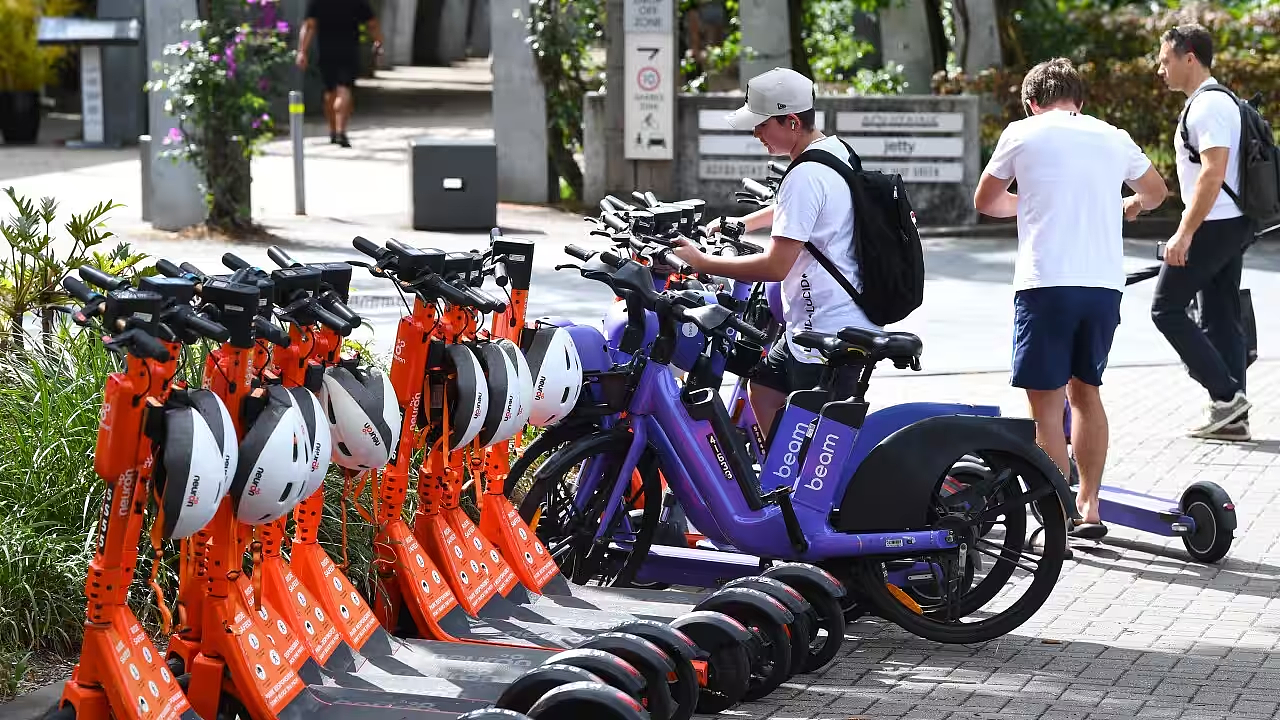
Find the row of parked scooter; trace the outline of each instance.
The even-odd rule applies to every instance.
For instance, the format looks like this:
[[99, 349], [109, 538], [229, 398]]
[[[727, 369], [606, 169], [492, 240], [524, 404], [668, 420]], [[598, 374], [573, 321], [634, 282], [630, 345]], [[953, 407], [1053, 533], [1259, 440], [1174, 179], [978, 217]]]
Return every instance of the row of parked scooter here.
[[[683, 720], [763, 697], [795, 674], [815, 671], [830, 662], [843, 642], [842, 585], [822, 569], [802, 563], [779, 563], [705, 594], [569, 584], [556, 566], [562, 547], [543, 543], [507, 499], [504, 487], [517, 439], [528, 426], [553, 426], [575, 405], [582, 379], [565, 329], [525, 326], [534, 246], [495, 234], [487, 251], [449, 254], [390, 242], [353, 241], [369, 262], [299, 264], [277, 247], [270, 249], [271, 271], [226, 254], [224, 275], [161, 259], [158, 277], [118, 278], [86, 266], [63, 284], [82, 304], [72, 317], [81, 326], [101, 326], [106, 346], [123, 357], [123, 367], [106, 381], [94, 464], [107, 486], [86, 585], [89, 603], [81, 658], [51, 718], [278, 718], [370, 716], [388, 718], [595, 717]], [[353, 268], [361, 265], [414, 300], [399, 324], [389, 371], [382, 371], [344, 349], [344, 339], [362, 320], [347, 305]], [[375, 526], [371, 593], [363, 594], [319, 541], [320, 524], [340, 474], [343, 500]], [[179, 583], [172, 611], [152, 572], [151, 582], [164, 621], [165, 651], [161, 654], [126, 602], [146, 525], [157, 561], [166, 550], [177, 554]], [[461, 502], [466, 482], [477, 488], [478, 524]]]

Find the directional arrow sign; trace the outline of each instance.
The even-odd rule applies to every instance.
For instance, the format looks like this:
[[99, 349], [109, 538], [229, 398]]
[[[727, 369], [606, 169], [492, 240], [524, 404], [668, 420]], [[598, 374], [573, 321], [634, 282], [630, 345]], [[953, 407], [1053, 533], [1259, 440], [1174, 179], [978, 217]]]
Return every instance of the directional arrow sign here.
[[652, 60], [658, 55], [662, 48], [641, 47], [636, 49], [640, 52], [648, 52], [648, 60]]

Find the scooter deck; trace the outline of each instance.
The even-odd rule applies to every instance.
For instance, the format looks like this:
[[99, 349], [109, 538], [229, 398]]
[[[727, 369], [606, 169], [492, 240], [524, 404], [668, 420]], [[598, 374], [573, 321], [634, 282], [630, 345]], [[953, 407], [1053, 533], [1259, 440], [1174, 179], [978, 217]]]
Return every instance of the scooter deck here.
[[277, 714], [278, 720], [351, 720], [354, 716], [366, 720], [406, 720], [410, 718], [429, 720], [449, 720], [470, 711], [492, 707], [492, 702], [405, 693], [396, 693], [367, 689], [310, 685]]
[[699, 587], [716, 587], [729, 580], [756, 575], [762, 571], [761, 558], [741, 553], [661, 545], [655, 545], [650, 548], [648, 556], [637, 572], [636, 580], [642, 582], [658, 582]]
[[[1136, 529], [1167, 537], [1175, 537], [1185, 534], [1174, 529], [1174, 523], [1193, 524], [1192, 520], [1184, 514], [1176, 501], [1171, 500], [1121, 488], [1102, 486], [1099, 492], [1099, 515], [1103, 522]], [[1078, 486], [1072, 486], [1073, 492], [1078, 492]]]
[[557, 652], [485, 645], [416, 640], [394, 640], [392, 653], [384, 656], [358, 656], [350, 668], [338, 671], [327, 668], [323, 685], [355, 689], [488, 701], [496, 700], [511, 682], [530, 669], [542, 664]]

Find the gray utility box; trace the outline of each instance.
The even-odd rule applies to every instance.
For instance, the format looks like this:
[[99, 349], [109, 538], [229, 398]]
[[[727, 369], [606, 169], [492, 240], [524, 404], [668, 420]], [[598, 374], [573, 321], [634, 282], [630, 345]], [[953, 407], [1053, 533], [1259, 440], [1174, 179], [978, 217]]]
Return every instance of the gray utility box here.
[[489, 230], [497, 224], [497, 164], [496, 143], [492, 134], [467, 137], [421, 136], [410, 141], [410, 170], [412, 213], [412, 225], [415, 230]]

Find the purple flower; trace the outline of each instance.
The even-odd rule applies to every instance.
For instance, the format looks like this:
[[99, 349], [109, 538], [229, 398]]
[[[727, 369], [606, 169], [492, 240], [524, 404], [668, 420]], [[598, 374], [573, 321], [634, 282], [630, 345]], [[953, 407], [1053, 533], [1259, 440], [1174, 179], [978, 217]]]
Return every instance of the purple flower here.
[[246, 1], [249, 5], [253, 5], [257, 4], [258, 0], [246, 0]]
[[221, 58], [221, 56], [220, 55], [215, 53], [210, 55], [210, 61], [215, 63], [220, 62]]
[[280, 21], [276, 23], [276, 28], [277, 32], [282, 33], [288, 33], [289, 29], [288, 23], [284, 21]]
[[165, 138], [163, 139], [162, 144], [167, 145], [183, 142], [184, 137], [180, 129], [175, 127], [170, 128]]
[[190, 41], [183, 40], [180, 44], [180, 48], [185, 51], [189, 49], [191, 44]]

